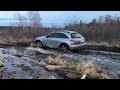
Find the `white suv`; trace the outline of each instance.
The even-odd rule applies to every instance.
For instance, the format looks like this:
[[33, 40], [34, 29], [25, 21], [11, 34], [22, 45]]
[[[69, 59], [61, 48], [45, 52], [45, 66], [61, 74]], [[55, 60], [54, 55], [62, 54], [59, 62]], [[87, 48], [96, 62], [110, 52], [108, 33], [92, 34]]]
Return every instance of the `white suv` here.
[[59, 30], [61, 31], [56, 31], [52, 32], [49, 34], [45, 36], [41, 36], [36, 38], [36, 42], [34, 43], [38, 44], [36, 45], [40, 47], [45, 46], [52, 48], [60, 48], [70, 50], [78, 49], [86, 44], [85, 41], [84, 37], [80, 34], [74, 31], [66, 30]]

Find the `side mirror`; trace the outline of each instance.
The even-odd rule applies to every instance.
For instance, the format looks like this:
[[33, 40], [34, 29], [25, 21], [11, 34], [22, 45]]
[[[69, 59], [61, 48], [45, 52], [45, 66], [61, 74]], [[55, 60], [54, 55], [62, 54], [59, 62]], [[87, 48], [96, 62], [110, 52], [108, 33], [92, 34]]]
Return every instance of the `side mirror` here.
[[49, 38], [49, 36], [46, 36], [46, 38]]

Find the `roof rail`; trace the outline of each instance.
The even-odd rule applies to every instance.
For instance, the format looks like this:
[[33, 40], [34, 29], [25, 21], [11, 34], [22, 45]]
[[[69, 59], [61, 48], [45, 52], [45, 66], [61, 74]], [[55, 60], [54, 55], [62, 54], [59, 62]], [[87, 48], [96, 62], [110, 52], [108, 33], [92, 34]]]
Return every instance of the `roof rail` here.
[[69, 34], [69, 31], [67, 30], [59, 30], [57, 31], [53, 31], [56, 32], [68, 32]]

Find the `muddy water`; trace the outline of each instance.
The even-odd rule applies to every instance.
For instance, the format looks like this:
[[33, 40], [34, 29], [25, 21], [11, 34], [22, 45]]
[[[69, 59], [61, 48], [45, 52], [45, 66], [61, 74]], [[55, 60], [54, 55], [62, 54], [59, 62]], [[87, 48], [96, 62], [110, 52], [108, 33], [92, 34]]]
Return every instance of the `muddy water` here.
[[72, 52], [74, 53], [66, 53], [64, 54], [60, 52], [59, 53], [55, 51], [54, 55], [60, 55], [61, 57], [74, 63], [77, 63], [81, 61], [88, 61], [93, 62], [100, 66], [102, 68], [108, 71], [110, 74], [112, 78], [119, 78], [117, 75], [118, 71], [120, 71], [120, 53], [109, 52], [101, 51], [89, 50], [87, 50], [83, 52], [76, 53]]
[[50, 49], [45, 50], [49, 52], [49, 55], [51, 51], [51, 54], [57, 56], [59, 55], [60, 57], [70, 61], [74, 63], [77, 63], [81, 61], [89, 61], [94, 63], [98, 65], [105, 70], [107, 70], [111, 77], [114, 78], [119, 78], [117, 75], [118, 71], [120, 71], [120, 53], [111, 52], [103, 51], [87, 50], [80, 52], [75, 53], [77, 52], [68, 52], [70, 51], [65, 52], [57, 50], [55, 50], [51, 49], [53, 50]]
[[[26, 47], [8, 47], [4, 48], [0, 48], [0, 59], [3, 59], [4, 61], [4, 72], [6, 72], [2, 74], [11, 73], [13, 73], [20, 79], [24, 79], [24, 78], [29, 76], [30, 77], [33, 79], [35, 79], [40, 78], [41, 74], [43, 77], [43, 73], [46, 76], [53, 76], [58, 79], [63, 79], [63, 77], [61, 77], [57, 74], [54, 72], [49, 72], [47, 71], [43, 68], [39, 66], [35, 65], [34, 65], [29, 61], [35, 61], [33, 62], [38, 63], [38, 61], [40, 61], [45, 58], [37, 58], [36, 54], [33, 50], [33, 53], [31, 50], [27, 50]], [[0, 77], [0, 78], [11, 79], [11, 77], [6, 76], [6, 78], [3, 74], [2, 76], [3, 76], [5, 77]], [[21, 53], [24, 55], [20, 56], [14, 55], [17, 53]], [[10, 75], [12, 74], [8, 74]]]
[[[103, 51], [87, 50], [83, 52], [76, 52], [78, 53], [73, 52], [57, 50], [53, 49], [48, 49], [48, 48], [43, 49], [28, 47], [8, 47], [4, 48], [0, 48], [0, 58], [5, 60], [4, 64], [5, 66], [5, 70], [8, 72], [15, 72], [18, 77], [20, 78], [24, 78], [28, 76], [29, 76], [36, 79], [37, 77], [38, 79], [43, 72], [46, 76], [53, 76], [58, 79], [63, 79], [63, 77], [61, 77], [57, 74], [55, 72], [51, 72], [47, 71], [43, 68], [37, 65], [34, 65], [30, 62], [33, 61], [36, 63], [39, 63], [40, 61], [45, 60], [46, 57], [50, 55], [54, 56], [58, 56], [59, 55], [60, 57], [70, 61], [74, 63], [76, 63], [83, 60], [86, 61], [91, 61], [97, 64], [102, 68], [108, 71], [110, 74], [112, 78], [120, 78], [116, 75], [119, 70], [120, 72], [120, 53], [108, 52]], [[23, 54], [23, 56], [17, 57], [19, 56], [15, 56], [16, 51]]]

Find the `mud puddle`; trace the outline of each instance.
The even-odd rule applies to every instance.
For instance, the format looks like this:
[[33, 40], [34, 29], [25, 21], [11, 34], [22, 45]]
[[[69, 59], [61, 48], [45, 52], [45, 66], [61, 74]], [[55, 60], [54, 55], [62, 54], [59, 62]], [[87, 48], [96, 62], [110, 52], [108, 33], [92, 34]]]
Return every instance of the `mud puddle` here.
[[60, 77], [57, 73], [53, 72], [47, 71], [43, 68], [38, 65], [38, 63], [45, 60], [49, 55], [54, 56], [60, 56], [60, 57], [73, 63], [77, 63], [81, 61], [91, 61], [95, 63], [101, 67], [109, 72], [112, 78], [119, 78], [117, 74], [120, 70], [120, 53], [110, 52], [100, 51], [92, 50], [88, 50], [80, 52], [78, 52], [64, 51], [56, 49], [42, 48], [24, 47], [3, 47], [5, 48], [0, 48], [0, 59], [3, 60], [4, 66], [4, 71], [0, 71], [1, 72], [3, 72], [0, 74], [0, 78], [6, 78], [10, 79], [13, 78], [13, 77], [17, 79], [17, 78], [24, 79], [28, 78], [32, 79], [36, 79], [41, 78], [39, 79], [45, 78], [49, 78], [53, 77], [59, 79], [63, 79], [63, 77]]
[[3, 48], [0, 48], [0, 62], [1, 60], [4, 66], [2, 71], [0, 71], [1, 72], [0, 77], [2, 79], [14, 79], [12, 78], [17, 79], [39, 79], [54, 78], [52, 77], [59, 79], [63, 79], [63, 77], [61, 77], [57, 74], [55, 72], [51, 72], [47, 71], [43, 68], [37, 65], [37, 63], [38, 63], [46, 58], [46, 55], [42, 55], [41, 53], [38, 58], [37, 52], [25, 49], [27, 48], [25, 47], [7, 47]]
[[65, 51], [67, 52], [62, 52], [58, 50], [57, 50], [46, 49], [50, 51], [51, 50], [52, 52], [54, 51], [54, 53], [51, 53], [52, 54], [56, 56], [59, 56], [64, 59], [68, 60], [74, 63], [77, 63], [81, 61], [91, 61], [98, 65], [102, 68], [108, 71], [109, 72], [110, 72], [111, 77], [114, 78], [119, 78], [118, 75], [117, 75], [120, 70], [120, 53], [113, 52], [101, 51], [91, 50], [87, 50], [80, 52], [73, 52]]

